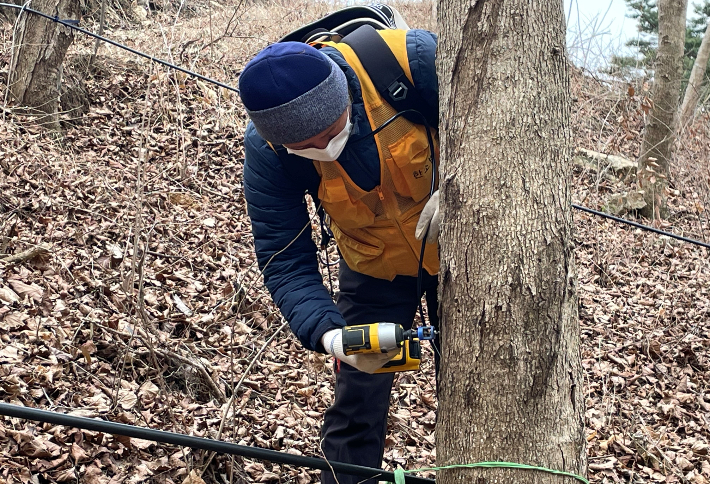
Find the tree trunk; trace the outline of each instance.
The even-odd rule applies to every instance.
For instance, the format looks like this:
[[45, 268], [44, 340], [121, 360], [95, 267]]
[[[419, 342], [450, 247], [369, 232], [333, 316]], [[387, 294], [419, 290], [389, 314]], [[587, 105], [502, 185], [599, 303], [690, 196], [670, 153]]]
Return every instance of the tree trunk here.
[[707, 26], [696, 58], [693, 66], [680, 111], [679, 125], [677, 126], [681, 129], [685, 128], [691, 119], [697, 106], [700, 95], [700, 90], [710, 58], [710, 20], [708, 20]]
[[[70, 28], [24, 11], [19, 20], [15, 37], [15, 45], [10, 66], [10, 91], [18, 104], [24, 107], [32, 108], [32, 112], [41, 113], [39, 122], [53, 129], [59, 129], [58, 119], [60, 72], [61, 66], [68, 48], [73, 40], [73, 32]], [[75, 0], [35, 0], [30, 6], [34, 9], [62, 19], [79, 19], [79, 2]]]
[[[441, 0], [439, 4], [439, 76], [441, 103], [441, 203], [443, 218], [440, 247], [442, 353], [437, 434], [437, 464], [441, 466], [489, 461], [510, 461], [583, 475], [587, 470], [583, 425], [583, 377], [580, 357], [576, 286], [572, 239], [570, 98], [562, 1], [494, 0], [483, 1]], [[437, 483], [572, 483], [573, 478], [526, 470], [458, 468], [439, 472]]]
[[644, 217], [658, 219], [667, 217], [666, 191], [670, 173], [669, 169], [673, 149], [682, 74], [687, 4], [687, 0], [659, 0], [658, 5], [659, 24], [658, 49], [654, 72], [652, 93], [653, 105], [646, 125], [637, 168], [637, 182], [647, 204], [640, 211]]

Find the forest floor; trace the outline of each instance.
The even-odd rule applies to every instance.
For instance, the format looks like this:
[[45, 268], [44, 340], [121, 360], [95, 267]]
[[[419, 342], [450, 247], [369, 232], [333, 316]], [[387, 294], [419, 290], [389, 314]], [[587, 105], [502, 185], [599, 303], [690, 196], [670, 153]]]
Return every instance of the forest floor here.
[[[333, 396], [333, 375], [329, 358], [303, 350], [270, 300], [257, 269], [241, 185], [245, 114], [234, 93], [163, 69], [112, 47], [102, 47], [90, 69], [87, 64], [94, 42], [77, 36], [65, 68], [83, 79], [92, 105], [86, 115], [63, 114], [64, 134], [52, 135], [6, 102], [0, 121], [0, 400], [10, 403], [268, 448], [301, 455], [320, 456], [318, 425]], [[707, 483], [710, 479], [710, 270], [709, 250], [575, 211], [574, 215], [590, 480], [595, 483]], [[74, 482], [91, 484], [138, 483], [316, 482], [318, 472], [88, 431], [3, 417], [0, 421], [0, 484]], [[114, 18], [104, 33], [109, 37], [233, 85], [244, 62], [266, 44], [325, 11], [325, 6], [294, 2], [286, 5], [224, 7], [213, 1], [212, 8], [154, 13], [138, 25]], [[605, 82], [572, 69], [574, 146], [636, 159], [649, 93], [645, 83]], [[436, 402], [431, 350], [426, 349], [423, 372], [398, 374], [391, 400], [385, 468], [435, 466], [434, 429]], [[678, 140], [669, 200], [672, 216], [658, 227], [704, 241], [710, 240], [710, 117], [704, 114]], [[573, 202], [601, 210], [611, 196], [634, 188], [634, 179], [589, 164], [575, 165]], [[402, 4], [400, 9], [413, 27], [432, 28], [431, 3]], [[12, 28], [4, 25], [0, 55], [0, 82], [6, 91]]]

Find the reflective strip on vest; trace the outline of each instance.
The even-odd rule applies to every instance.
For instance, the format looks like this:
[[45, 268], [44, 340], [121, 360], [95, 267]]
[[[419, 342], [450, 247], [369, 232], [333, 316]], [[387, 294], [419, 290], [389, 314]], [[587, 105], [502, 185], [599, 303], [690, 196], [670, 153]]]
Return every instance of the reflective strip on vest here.
[[[342, 256], [351, 269], [373, 277], [391, 280], [397, 275], [416, 276], [421, 248], [421, 241], [416, 240], [414, 235], [419, 216], [429, 197], [433, 172], [425, 126], [414, 124], [401, 116], [375, 136], [380, 159], [380, 185], [370, 192], [366, 192], [356, 185], [337, 161], [313, 161], [321, 177], [319, 197], [331, 220], [331, 228]], [[340, 51], [359, 79], [365, 108], [373, 131], [397, 113], [382, 99], [353, 50], [345, 43], [322, 43]], [[380, 30], [380, 34], [389, 46], [409, 79], [413, 83], [406, 52], [406, 30]], [[437, 244], [427, 244], [423, 262], [424, 269], [432, 275], [437, 274], [439, 266]], [[437, 133], [432, 129], [437, 167], [439, 154]]]

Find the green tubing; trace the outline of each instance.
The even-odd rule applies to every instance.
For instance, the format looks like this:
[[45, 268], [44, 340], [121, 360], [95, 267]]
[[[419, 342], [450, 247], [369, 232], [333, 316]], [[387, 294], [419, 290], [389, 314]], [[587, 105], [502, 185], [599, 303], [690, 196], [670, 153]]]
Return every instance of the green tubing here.
[[392, 484], [405, 484], [405, 473], [425, 471], [435, 471], [458, 468], [505, 468], [531, 470], [544, 472], [567, 477], [571, 477], [585, 484], [589, 484], [588, 480], [582, 476], [568, 472], [555, 470], [543, 467], [509, 462], [501, 462], [491, 461], [489, 462], [483, 462], [468, 464], [461, 464], [438, 467], [413, 469], [405, 471], [404, 469], [400, 468], [394, 471], [395, 482]]

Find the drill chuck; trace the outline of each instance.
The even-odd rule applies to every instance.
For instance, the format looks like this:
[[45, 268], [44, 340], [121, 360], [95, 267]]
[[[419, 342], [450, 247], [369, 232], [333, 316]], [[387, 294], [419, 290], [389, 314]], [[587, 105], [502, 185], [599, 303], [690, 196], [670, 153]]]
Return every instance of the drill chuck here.
[[407, 339], [414, 338], [421, 340], [433, 340], [435, 337], [435, 331], [433, 326], [420, 326], [416, 328], [408, 331], [409, 335], [406, 335]]

